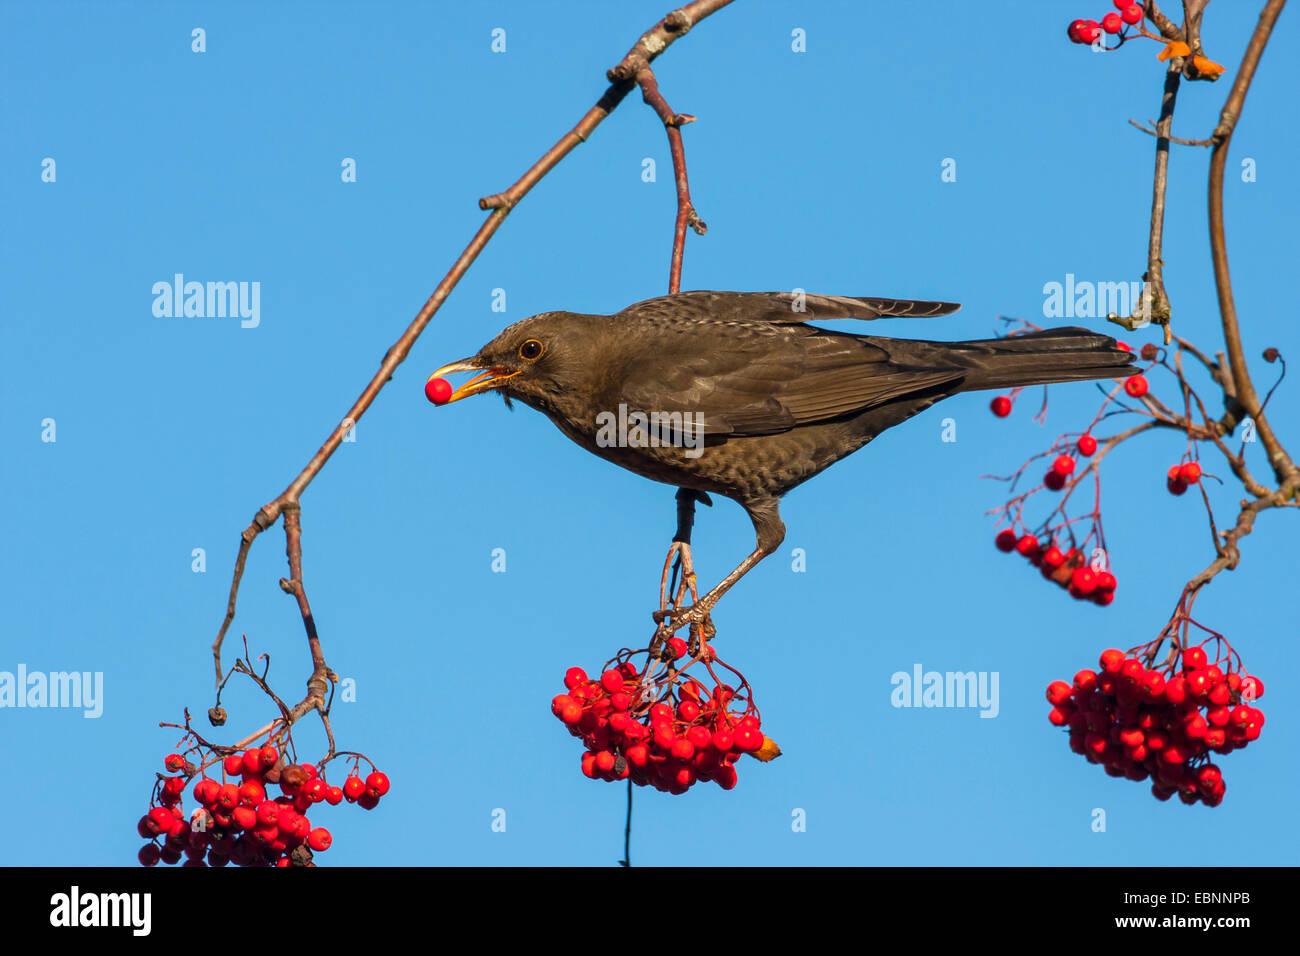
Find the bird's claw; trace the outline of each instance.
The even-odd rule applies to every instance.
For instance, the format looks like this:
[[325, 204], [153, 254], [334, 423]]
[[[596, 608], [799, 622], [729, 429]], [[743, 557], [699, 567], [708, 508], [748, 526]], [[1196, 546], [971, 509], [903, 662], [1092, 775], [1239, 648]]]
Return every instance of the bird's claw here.
[[693, 657], [697, 656], [701, 642], [707, 642], [716, 635], [716, 628], [712, 621], [710, 612], [697, 604], [684, 609], [672, 608], [655, 610], [651, 615], [658, 626], [651, 642], [650, 648], [653, 653], [661, 649], [663, 644], [677, 631], [684, 627], [690, 627], [688, 646]]

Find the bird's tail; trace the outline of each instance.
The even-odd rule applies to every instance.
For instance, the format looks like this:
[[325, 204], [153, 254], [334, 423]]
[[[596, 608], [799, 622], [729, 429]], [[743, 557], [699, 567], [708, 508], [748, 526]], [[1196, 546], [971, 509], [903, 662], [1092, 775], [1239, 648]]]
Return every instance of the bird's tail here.
[[1132, 352], [1118, 348], [1115, 339], [1078, 327], [1064, 327], [987, 340], [947, 343], [951, 361], [967, 370], [961, 391], [1009, 388], [1083, 380], [1126, 377], [1140, 371], [1132, 366], [1135, 356]]

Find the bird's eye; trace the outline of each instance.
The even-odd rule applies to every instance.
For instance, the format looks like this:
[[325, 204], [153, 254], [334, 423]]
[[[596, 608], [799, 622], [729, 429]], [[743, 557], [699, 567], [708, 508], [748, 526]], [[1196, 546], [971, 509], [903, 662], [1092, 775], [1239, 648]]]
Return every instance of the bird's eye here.
[[519, 355], [523, 358], [530, 361], [535, 361], [542, 355], [544, 348], [541, 342], [535, 339], [529, 339], [520, 346]]

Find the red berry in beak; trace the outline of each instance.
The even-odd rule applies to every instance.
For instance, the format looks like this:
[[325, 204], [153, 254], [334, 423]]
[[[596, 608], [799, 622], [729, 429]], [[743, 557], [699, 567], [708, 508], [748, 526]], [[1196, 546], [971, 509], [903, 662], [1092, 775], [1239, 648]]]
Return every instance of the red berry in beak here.
[[445, 404], [449, 399], [453, 391], [451, 385], [443, 378], [434, 378], [427, 382], [424, 389], [427, 400], [436, 405]]

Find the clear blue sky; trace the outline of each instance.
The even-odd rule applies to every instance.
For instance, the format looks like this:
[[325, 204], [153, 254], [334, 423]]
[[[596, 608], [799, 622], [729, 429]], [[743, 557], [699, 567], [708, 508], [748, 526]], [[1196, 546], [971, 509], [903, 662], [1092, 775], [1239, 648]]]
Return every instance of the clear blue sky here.
[[[103, 716], [53, 709], [0, 710], [1, 863], [130, 864], [153, 775], [178, 736], [156, 724], [211, 705], [210, 643], [222, 614], [239, 531], [304, 465], [482, 220], [474, 201], [508, 185], [597, 99], [609, 68], [666, 4], [5, 4], [0, 9], [0, 311], [0, 429], [7, 540], [0, 554], [0, 669], [102, 671]], [[764, 864], [1293, 864], [1298, 862], [1294, 510], [1263, 515], [1236, 570], [1217, 579], [1197, 604], [1198, 618], [1228, 635], [1267, 685], [1263, 738], [1222, 761], [1229, 793], [1219, 809], [1157, 803], [1145, 785], [1111, 779], [1073, 754], [1046, 720], [1045, 684], [1155, 635], [1187, 580], [1213, 558], [1199, 502], [1164, 493], [1164, 471], [1183, 451], [1177, 434], [1158, 434], [1113, 453], [1104, 472], [1105, 520], [1121, 590], [1109, 609], [1076, 603], [991, 545], [1002, 487], [987, 481], [1091, 417], [1099, 396], [1084, 385], [1053, 388], [1048, 426], [990, 416], [987, 395], [958, 396], [891, 433], [786, 498], [787, 542], [720, 605], [718, 651], [747, 674], [784, 757], [766, 767], [746, 760], [734, 792], [704, 785], [682, 797], [637, 791], [633, 862]], [[507, 323], [550, 308], [605, 312], [665, 292], [674, 197], [663, 130], [635, 94], [516, 209], [358, 428], [304, 497], [305, 578], [332, 668], [356, 682], [358, 699], [334, 710], [340, 747], [368, 752], [394, 782], [379, 809], [317, 812], [336, 837], [326, 864], [612, 864], [621, 854], [624, 788], [581, 777], [578, 745], [548, 712], [567, 666], [595, 668], [622, 645], [644, 645], [673, 516], [673, 492], [586, 455], [535, 412], [484, 398], [434, 410], [421, 395], [429, 371], [473, 352]], [[741, 1], [707, 21], [655, 64], [672, 108], [701, 118], [684, 132], [693, 192], [710, 234], [688, 241], [683, 287], [954, 299], [965, 307], [952, 318], [875, 323], [872, 334], [961, 339], [994, 335], [999, 313], [1041, 319], [1044, 282], [1135, 280], [1144, 270], [1153, 141], [1125, 122], [1157, 115], [1162, 73], [1150, 40], [1105, 57], [1067, 43], [1065, 25], [1109, 4], [934, 5], [787, 4]], [[1288, 11], [1261, 66], [1228, 160], [1227, 229], [1247, 351], [1264, 388], [1278, 369], [1257, 360], [1266, 345], [1300, 357], [1291, 291], [1297, 133], [1286, 61], [1298, 23]], [[1206, 151], [1175, 147], [1165, 260], [1178, 331], [1209, 349], [1221, 348], [1205, 225]], [[279, 527], [254, 547], [233, 632], [272, 656], [274, 685], [297, 700], [308, 669], [300, 617], [276, 582], [286, 571]], [[1209, 135], [1259, 4], [1214, 3], [1205, 18], [1206, 53], [1231, 69], [1221, 83], [1184, 85], [1175, 131]], [[999, 673], [1000, 713], [892, 708], [890, 675], [923, 668]], [[191, 280], [260, 282], [260, 322], [154, 316], [152, 286], [180, 272]], [[721, 499], [697, 521], [697, 567], [712, 583], [752, 548], [752, 528], [739, 506]], [[1273, 399], [1279, 435], [1300, 452], [1300, 399], [1290, 383]], [[232, 735], [265, 723], [267, 706], [245, 689], [228, 696]], [[1232, 484], [1211, 492], [1223, 527], [1242, 491]], [[300, 742], [319, 754], [321, 735], [304, 721]], [[192, 28], [206, 29], [206, 53], [191, 53]], [[491, 572], [492, 549], [506, 549], [507, 573]], [[958, 441], [940, 441], [943, 418], [956, 419]], [[943, 159], [956, 159], [957, 182], [940, 182]], [[658, 161], [657, 182], [642, 182], [643, 158]], [[1107, 810], [1107, 832], [1091, 831], [1093, 808]], [[357, 183], [340, 182], [346, 157], [356, 159]], [[191, 570], [192, 549], [206, 548], [206, 573]], [[1238, 176], [1241, 159], [1256, 160], [1256, 182]], [[806, 30], [807, 52], [791, 52], [793, 29]], [[805, 549], [807, 572], [791, 571], [792, 549]], [[491, 831], [493, 809], [506, 809], [506, 833]], [[495, 27], [506, 30], [506, 53], [490, 50]], [[57, 442], [42, 442], [42, 420], [55, 419]]]

